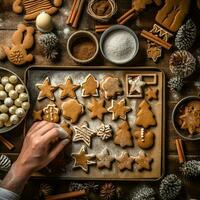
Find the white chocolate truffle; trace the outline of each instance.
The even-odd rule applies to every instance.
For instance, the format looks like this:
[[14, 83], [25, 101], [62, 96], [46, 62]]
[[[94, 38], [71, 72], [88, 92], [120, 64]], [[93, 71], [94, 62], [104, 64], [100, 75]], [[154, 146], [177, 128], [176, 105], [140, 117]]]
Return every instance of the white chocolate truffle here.
[[8, 107], [5, 105], [0, 105], [0, 112], [3, 113], [7, 113], [8, 111]]
[[28, 99], [28, 94], [26, 93], [22, 93], [19, 95], [19, 99], [24, 102], [25, 101], [29, 100]]
[[11, 115], [10, 118], [10, 122], [15, 125], [19, 123], [20, 119], [17, 115]]
[[4, 86], [5, 85], [10, 82], [9, 81], [9, 80], [7, 76], [5, 76], [1, 78], [1, 82]]
[[7, 93], [4, 91], [0, 91], [0, 100], [5, 100], [6, 97], [7, 99]]
[[9, 77], [9, 82], [12, 84], [17, 84], [18, 80], [17, 76], [13, 75]]
[[12, 116], [13, 115], [16, 113], [17, 107], [14, 105], [9, 108], [9, 112]]
[[19, 93], [23, 93], [25, 89], [25, 88], [22, 84], [18, 84], [17, 86], [16, 84], [15, 90]]
[[13, 90], [12, 89], [9, 93], [9, 97], [13, 99], [14, 100], [18, 98], [18, 94], [17, 91]]
[[0, 91], [4, 91], [4, 87], [1, 83], [0, 86]]
[[30, 107], [30, 103], [28, 102], [23, 102], [22, 104], [22, 108], [27, 111]]
[[16, 112], [15, 113], [17, 116], [21, 118], [25, 116], [26, 113], [24, 109], [22, 108], [17, 108]]
[[2, 121], [0, 121], [0, 127], [1, 129], [4, 125]]
[[48, 14], [44, 12], [43, 12], [39, 14], [36, 19], [36, 26], [39, 31], [44, 32], [50, 32], [53, 28], [53, 26], [52, 17]]
[[8, 98], [5, 98], [4, 103], [6, 106], [11, 107], [13, 105], [13, 101], [10, 97], [6, 97]]
[[20, 107], [21, 107], [22, 103], [22, 102], [18, 97], [14, 102], [15, 106]]
[[5, 122], [4, 121], [4, 126], [9, 127], [13, 125], [11, 121], [9, 120]]
[[11, 83], [7, 83], [5, 86], [5, 91], [8, 92], [9, 92], [14, 89], [14, 87]]
[[9, 120], [9, 118], [8, 114], [4, 113], [0, 114], [0, 121], [5, 122]]

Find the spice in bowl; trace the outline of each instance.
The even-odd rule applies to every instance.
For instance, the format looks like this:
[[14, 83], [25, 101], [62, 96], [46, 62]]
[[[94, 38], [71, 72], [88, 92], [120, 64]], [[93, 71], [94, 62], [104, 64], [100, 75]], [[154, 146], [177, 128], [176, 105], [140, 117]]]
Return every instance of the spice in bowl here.
[[99, 47], [98, 41], [95, 35], [90, 32], [86, 31], [78, 31], [74, 33], [70, 36], [70, 37], [67, 44], [67, 49], [68, 53], [70, 56], [75, 62], [82, 63], [82, 64], [91, 62], [96, 57], [98, 53]]
[[96, 15], [101, 16], [106, 15], [110, 13], [112, 9], [111, 4], [110, 5], [109, 1], [105, 0], [103, 0], [95, 2], [92, 6], [93, 11]]
[[122, 64], [126, 63], [130, 61], [134, 58], [138, 51], [139, 42], [138, 41], [137, 37], [134, 32], [130, 29], [126, 27], [118, 25], [114, 26], [113, 26], [105, 31], [102, 36], [100, 41], [101, 45], [101, 51], [105, 58], [114, 63], [118, 64]]

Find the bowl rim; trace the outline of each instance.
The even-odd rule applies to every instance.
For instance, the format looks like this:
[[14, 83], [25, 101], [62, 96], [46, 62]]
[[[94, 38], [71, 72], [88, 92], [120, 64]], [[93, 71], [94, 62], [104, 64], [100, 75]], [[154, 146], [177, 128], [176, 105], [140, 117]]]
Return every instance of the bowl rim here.
[[[9, 127], [2, 127], [4, 128], [3, 132], [1, 129], [3, 128], [0, 128], [0, 134], [7, 133], [16, 128], [21, 124], [26, 117], [28, 113], [30, 108], [26, 111], [25, 117], [24, 115], [23, 119], [22, 117], [18, 124], [13, 125]], [[30, 96], [27, 88], [26, 85], [18, 75], [14, 72], [9, 69], [5, 68], [0, 66], [0, 71], [2, 70], [12, 74], [13, 75], [17, 76], [17, 77], [21, 84], [23, 84], [23, 85], [25, 88], [26, 92], [28, 95], [28, 101], [30, 104]]]
[[200, 96], [189, 96], [182, 98], [175, 106], [172, 112], [172, 123], [175, 130], [177, 134], [181, 137], [186, 140], [192, 141], [196, 141], [200, 140], [200, 135], [199, 133], [199, 137], [193, 138], [195, 137], [188, 137], [183, 135], [179, 130], [179, 129], [176, 124], [176, 113], [179, 107], [185, 103], [186, 102], [188, 102], [194, 100], [200, 100]]
[[[84, 30], [80, 30], [78, 31], [74, 31], [76, 32], [72, 33], [68, 39], [67, 44], [67, 51], [70, 57], [75, 61], [79, 63], [88, 63], [94, 60], [96, 57], [99, 51], [99, 45], [97, 37], [92, 32]], [[91, 38], [92, 38], [95, 43], [96, 47], [96, 50], [93, 56], [90, 58], [86, 60], [81, 60], [73, 56], [71, 52], [70, 46], [73, 39], [75, 38], [75, 39], [79, 37], [77, 36], [81, 34], [85, 34], [83, 35], [88, 36]]]
[[[135, 58], [138, 53], [139, 49], [139, 41], [138, 37], [134, 31], [128, 27], [123, 25], [114, 25], [106, 29], [103, 33], [100, 38], [100, 48], [101, 52], [105, 59], [106, 59], [112, 63], [116, 64], [120, 64], [120, 65], [128, 63]], [[106, 37], [108, 35], [113, 31], [117, 31], [115, 30], [124, 30], [128, 32], [132, 35], [136, 42], [136, 49], [133, 55], [134, 56], [132, 56], [124, 62], [119, 62], [109, 59], [105, 54], [103, 49], [103, 45]]]

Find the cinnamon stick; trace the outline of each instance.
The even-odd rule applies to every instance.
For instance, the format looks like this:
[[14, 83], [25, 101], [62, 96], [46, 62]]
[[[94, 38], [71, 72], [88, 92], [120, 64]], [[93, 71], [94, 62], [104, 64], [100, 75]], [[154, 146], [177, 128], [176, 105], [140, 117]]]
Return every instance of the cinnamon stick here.
[[78, 11], [81, 0], [76, 0], [76, 4], [75, 5], [70, 19], [70, 23], [68, 24], [73, 24], [74, 21]]
[[79, 5], [77, 13], [74, 21], [72, 25], [73, 28], [77, 28], [78, 24], [78, 22], [80, 18], [83, 8], [85, 0], [81, 0]]
[[81, 190], [83, 191], [77, 191], [71, 192], [60, 194], [48, 196], [44, 199], [46, 200], [58, 200], [69, 199], [77, 197], [84, 196], [87, 194], [85, 190]]
[[95, 29], [95, 31], [96, 33], [100, 33], [104, 32], [107, 28], [102, 28], [100, 29]]
[[95, 29], [102, 29], [111, 27], [113, 25], [95, 25]]
[[185, 162], [186, 160], [185, 161], [185, 156], [183, 148], [182, 140], [180, 139], [176, 139], [175, 143], [176, 141], [176, 146], [178, 155], [179, 163], [181, 164]]
[[0, 141], [10, 150], [14, 149], [14, 145], [8, 141], [8, 140], [1, 136], [0, 137]]
[[137, 16], [137, 13], [133, 13], [131, 14], [123, 20], [118, 23], [121, 25], [125, 24], [129, 19], [130, 19]]
[[68, 18], [66, 22], [66, 24], [70, 25], [68, 24], [70, 24], [70, 19], [71, 21], [72, 14], [74, 11], [75, 5], [76, 7], [77, 0], [73, 0], [73, 3], [71, 8], [70, 11]]
[[173, 46], [167, 42], [156, 36], [150, 32], [148, 32], [144, 30], [141, 32], [141, 36], [147, 39], [148, 40], [149, 40], [159, 45], [168, 50]]
[[135, 8], [133, 8], [131, 9], [125, 13], [119, 18], [117, 20], [118, 24], [119, 23], [129, 16], [130, 15], [134, 13], [135, 12], [136, 12]]

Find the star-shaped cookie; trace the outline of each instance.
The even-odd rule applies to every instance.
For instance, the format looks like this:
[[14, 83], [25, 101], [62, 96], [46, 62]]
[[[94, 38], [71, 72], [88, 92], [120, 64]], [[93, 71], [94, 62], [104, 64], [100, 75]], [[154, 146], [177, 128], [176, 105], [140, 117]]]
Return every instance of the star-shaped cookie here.
[[34, 110], [33, 113], [33, 117], [34, 121], [42, 121], [43, 120], [42, 116], [43, 110], [37, 110], [39, 111]]
[[100, 170], [102, 168], [106, 168], [110, 169], [112, 166], [112, 162], [114, 161], [114, 157], [110, 155], [110, 154], [107, 148], [104, 148], [101, 153], [97, 154], [96, 156], [98, 161], [97, 162], [97, 166]]
[[95, 158], [95, 155], [91, 154], [87, 154], [86, 147], [84, 146], [83, 145], [78, 153], [72, 153], [71, 155], [74, 160], [74, 163], [73, 168], [80, 168], [87, 173], [89, 169], [88, 166], [89, 165], [95, 164], [97, 163], [93, 160], [91, 160]]
[[62, 99], [64, 99], [68, 97], [72, 98], [76, 98], [76, 96], [75, 92], [80, 86], [81, 85], [74, 84], [73, 85], [72, 80], [70, 76], [66, 79], [66, 80], [65, 84], [60, 84], [59, 87], [62, 91], [60, 97]]
[[158, 100], [158, 89], [157, 88], [153, 88], [149, 87], [145, 93], [147, 98], [147, 99], [151, 101], [152, 100]]
[[99, 100], [93, 99], [91, 103], [88, 104], [88, 109], [90, 112], [92, 120], [93, 118], [97, 118], [101, 120], [103, 119], [104, 114], [108, 112], [106, 108], [104, 107], [105, 103], [104, 99]]
[[131, 170], [132, 170], [133, 166], [134, 158], [135, 157], [129, 156], [128, 152], [124, 152], [118, 157], [116, 157], [116, 159], [118, 163], [117, 167], [118, 165], [118, 167], [121, 171], [126, 169]]
[[47, 98], [53, 101], [55, 100], [54, 92], [56, 91], [58, 87], [57, 86], [53, 86], [51, 85], [49, 77], [46, 77], [45, 81], [41, 84], [37, 83], [39, 84], [36, 84], [36, 86], [40, 92], [39, 93], [37, 100], [39, 101], [44, 99]]
[[150, 156], [146, 155], [143, 151], [140, 151], [137, 157], [135, 157], [135, 161], [137, 165], [137, 169], [140, 171], [145, 170], [151, 170], [151, 164], [153, 160]]
[[126, 107], [126, 103], [125, 99], [120, 99], [122, 100], [116, 101], [112, 100], [111, 105], [112, 106], [108, 108], [108, 111], [112, 113], [112, 120], [115, 120], [119, 118], [125, 120], [126, 120], [126, 114], [131, 111], [131, 108], [127, 106]]
[[142, 94], [143, 91], [142, 88], [146, 83], [143, 81], [142, 80], [142, 76], [138, 76], [138, 78], [137, 76], [134, 80], [131, 78], [130, 77], [128, 81], [130, 85], [130, 89], [129, 94], [131, 95], [135, 93], [136, 92], [140, 94]]
[[74, 130], [75, 134], [73, 140], [75, 142], [79, 141], [83, 141], [89, 148], [91, 144], [91, 137], [95, 135], [97, 133], [88, 127], [88, 123], [86, 122], [85, 122], [81, 125], [74, 126]]

